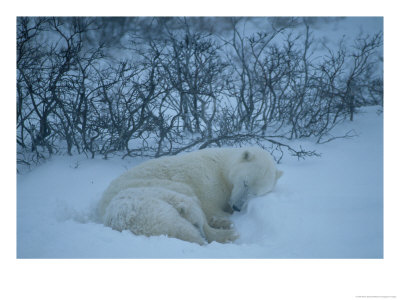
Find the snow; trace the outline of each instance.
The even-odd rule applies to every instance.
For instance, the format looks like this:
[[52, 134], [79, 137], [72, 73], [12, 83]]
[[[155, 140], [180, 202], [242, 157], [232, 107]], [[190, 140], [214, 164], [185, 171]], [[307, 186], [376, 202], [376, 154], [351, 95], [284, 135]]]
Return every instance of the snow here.
[[328, 143], [318, 145], [306, 140], [294, 142], [315, 150], [323, 155], [302, 160], [286, 155], [278, 167], [285, 172], [273, 192], [263, 197], [252, 199], [246, 210], [231, 216], [236, 228], [240, 235], [239, 239], [229, 244], [212, 243], [203, 246], [163, 236], [150, 237], [136, 236], [129, 231], [117, 232], [97, 222], [94, 215], [94, 207], [110, 181], [129, 168], [139, 163], [145, 159], [89, 159], [80, 156], [66, 157], [56, 157], [29, 172], [17, 175], [17, 258], [24, 258], [383, 258], [383, 114], [379, 112], [380, 107], [368, 107], [360, 110], [353, 122], [346, 122], [337, 127], [333, 133], [340, 136], [352, 129], [358, 134], [350, 139], [337, 139]]

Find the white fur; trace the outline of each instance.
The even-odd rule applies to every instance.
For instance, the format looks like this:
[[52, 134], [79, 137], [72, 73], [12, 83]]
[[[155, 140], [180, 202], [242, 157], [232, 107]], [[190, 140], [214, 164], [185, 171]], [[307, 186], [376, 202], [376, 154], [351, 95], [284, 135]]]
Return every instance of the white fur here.
[[98, 212], [104, 224], [120, 231], [127, 229], [138, 235], [165, 235], [200, 244], [213, 241], [226, 242], [235, 240], [237, 236], [229, 219], [233, 207], [240, 210], [244, 207], [251, 196], [260, 196], [272, 190], [282, 173], [276, 169], [273, 159], [268, 152], [256, 147], [238, 149], [232, 148], [209, 149], [201, 150], [190, 153], [150, 160], [129, 170], [113, 181], [105, 192], [100, 202]]

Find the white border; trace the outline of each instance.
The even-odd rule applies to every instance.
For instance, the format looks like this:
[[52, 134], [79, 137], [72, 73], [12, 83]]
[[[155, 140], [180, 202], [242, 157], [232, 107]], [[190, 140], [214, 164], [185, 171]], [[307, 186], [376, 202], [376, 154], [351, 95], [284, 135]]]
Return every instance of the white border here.
[[[382, 1], [253, 1], [218, 1], [214, 0], [192, 1], [187, 0], [131, 1], [41, 1], [25, 1], [7, 2], [8, 7], [3, 9], [1, 23], [2, 97], [1, 126], [3, 135], [1, 151], [3, 187], [7, 192], [2, 194], [1, 242], [1, 299], [169, 299], [302, 299], [361, 299], [355, 296], [400, 296], [398, 285], [399, 256], [398, 233], [399, 196], [396, 188], [398, 179], [394, 168], [398, 169], [399, 148], [394, 137], [398, 138], [399, 119], [398, 94], [399, 50], [397, 29], [400, 28], [395, 6]], [[16, 260], [15, 242], [16, 237], [15, 175], [15, 153], [15, 116], [10, 112], [15, 112], [15, 16], [42, 15], [117, 16], [121, 15], [142, 16], [230, 16], [234, 15], [263, 16], [384, 16], [385, 102], [385, 255], [384, 260]]]

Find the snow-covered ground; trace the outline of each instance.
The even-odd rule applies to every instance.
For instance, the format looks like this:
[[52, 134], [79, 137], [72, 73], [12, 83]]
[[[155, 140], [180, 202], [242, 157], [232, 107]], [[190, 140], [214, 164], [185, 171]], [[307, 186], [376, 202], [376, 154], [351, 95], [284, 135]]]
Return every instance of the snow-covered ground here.
[[299, 161], [293, 157], [285, 156], [279, 167], [285, 172], [274, 191], [266, 196], [251, 200], [246, 210], [233, 215], [232, 219], [241, 237], [233, 243], [227, 244], [212, 243], [202, 246], [163, 236], [153, 237], [136, 236], [128, 231], [119, 232], [95, 222], [93, 216], [94, 207], [110, 181], [129, 168], [141, 162], [141, 159], [122, 160], [118, 158], [107, 160], [78, 157], [56, 157], [31, 171], [17, 176], [17, 258], [24, 258], [383, 258], [383, 116], [377, 106], [362, 109], [353, 122], [348, 122], [336, 127], [334, 134], [341, 135], [353, 128], [358, 136], [351, 139], [338, 139], [326, 144], [316, 145], [307, 141], [301, 141], [302, 147], [317, 150], [322, 156]]

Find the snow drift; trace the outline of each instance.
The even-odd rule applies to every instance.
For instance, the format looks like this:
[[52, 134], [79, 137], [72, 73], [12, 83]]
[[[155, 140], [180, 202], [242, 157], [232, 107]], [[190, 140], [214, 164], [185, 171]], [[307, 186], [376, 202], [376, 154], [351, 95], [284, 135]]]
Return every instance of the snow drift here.
[[142, 159], [119, 160], [87, 159], [83, 157], [56, 157], [26, 174], [19, 174], [17, 180], [17, 258], [24, 258], [383, 258], [383, 117], [379, 107], [362, 108], [354, 122], [347, 122], [337, 127], [333, 134], [341, 135], [353, 128], [358, 135], [350, 139], [337, 139], [329, 143], [318, 145], [306, 140], [296, 141], [304, 147], [315, 149], [323, 156], [300, 161], [286, 155], [279, 167], [285, 172], [273, 192], [264, 197], [253, 199], [245, 210], [231, 217], [240, 235], [239, 239], [230, 244], [211, 243], [203, 246], [163, 236], [152, 237], [136, 236], [129, 231], [117, 232], [95, 221], [94, 207], [111, 180], [127, 169], [139, 163]]

